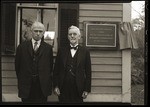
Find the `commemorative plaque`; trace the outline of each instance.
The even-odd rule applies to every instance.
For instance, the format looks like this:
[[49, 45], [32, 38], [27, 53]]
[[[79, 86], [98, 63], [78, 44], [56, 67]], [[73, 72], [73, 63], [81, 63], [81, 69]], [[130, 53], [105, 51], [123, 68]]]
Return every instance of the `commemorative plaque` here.
[[100, 47], [104, 48], [111, 47], [116, 47], [116, 35], [117, 25], [112, 23], [113, 24], [109, 23], [111, 24], [103, 23], [105, 24], [101, 23], [103, 24], [100, 23], [100, 24], [87, 23], [85, 26], [86, 33], [85, 31], [86, 37], [86, 46], [89, 47]]

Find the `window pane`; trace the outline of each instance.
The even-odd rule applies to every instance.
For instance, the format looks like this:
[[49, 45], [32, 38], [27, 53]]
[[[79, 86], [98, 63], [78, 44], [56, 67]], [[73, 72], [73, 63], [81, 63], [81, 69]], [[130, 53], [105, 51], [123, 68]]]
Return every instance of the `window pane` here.
[[22, 31], [21, 33], [22, 37], [21, 35], [21, 41], [28, 40], [30, 40], [32, 37], [31, 31], [30, 29], [33, 22], [37, 20], [43, 23], [46, 29], [46, 31], [44, 35], [44, 41], [53, 46], [53, 51], [56, 52], [57, 50], [57, 40], [56, 33], [57, 29], [56, 24], [56, 18], [57, 14], [56, 16], [57, 10], [55, 9], [34, 9], [24, 8], [22, 9], [22, 13], [21, 24], [22, 22], [21, 31]]
[[46, 28], [46, 30], [55, 31], [55, 26], [56, 14], [56, 10], [46, 10], [46, 8], [43, 12], [43, 22]]
[[37, 9], [23, 9], [22, 12], [22, 41], [26, 40], [30, 40], [31, 38], [31, 33], [30, 28], [32, 24], [37, 18]]
[[44, 41], [47, 42], [47, 43], [52, 45], [53, 47], [53, 51], [56, 52], [57, 50], [57, 44], [56, 29], [56, 10], [44, 9], [43, 12], [43, 24], [45, 25], [46, 31], [44, 37]]

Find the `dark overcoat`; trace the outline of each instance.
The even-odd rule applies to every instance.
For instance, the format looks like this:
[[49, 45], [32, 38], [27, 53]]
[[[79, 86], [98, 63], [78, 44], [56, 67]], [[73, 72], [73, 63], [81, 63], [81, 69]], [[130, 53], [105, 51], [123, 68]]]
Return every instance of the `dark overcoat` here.
[[[33, 49], [31, 39], [30, 41], [26, 41], [19, 45], [17, 48], [15, 59], [15, 68], [17, 76], [18, 82], [18, 92], [19, 90], [18, 96], [22, 98], [24, 98], [28, 97], [30, 91], [32, 80], [32, 71], [33, 57]], [[41, 41], [41, 44], [39, 48], [38, 61], [38, 68], [37, 68], [39, 75], [40, 84], [42, 91], [45, 97], [46, 96], [51, 95], [52, 91], [52, 79], [53, 61], [53, 57], [52, 46], [48, 44], [43, 41]]]
[[[80, 95], [82, 95], [83, 91], [85, 91], [90, 92], [91, 90], [91, 63], [90, 54], [88, 50], [86, 48], [79, 45], [78, 47], [77, 66], [77, 71], [75, 72], [76, 74], [76, 82], [79, 94]], [[70, 49], [68, 45], [68, 47], [64, 47], [59, 49], [56, 59], [54, 69], [53, 81], [54, 83], [54, 89], [57, 85], [60, 90], [61, 90], [63, 83], [65, 75], [67, 71], [64, 69], [66, 69], [67, 57], [69, 55]], [[69, 86], [68, 87], [69, 89]]]

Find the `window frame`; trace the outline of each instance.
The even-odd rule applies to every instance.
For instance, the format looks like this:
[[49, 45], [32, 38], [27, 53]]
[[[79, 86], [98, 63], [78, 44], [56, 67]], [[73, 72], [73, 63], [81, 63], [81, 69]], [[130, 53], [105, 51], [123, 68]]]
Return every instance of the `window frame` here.
[[38, 4], [36, 6], [32, 6], [28, 5], [27, 6], [25, 5], [21, 5], [21, 3], [17, 3], [16, 7], [17, 11], [16, 14], [17, 12], [16, 23], [16, 36], [15, 41], [16, 39], [15, 46], [15, 50], [17, 47], [21, 42], [21, 34], [20, 36], [21, 32], [21, 27], [20, 29], [21, 25], [21, 20], [22, 14], [21, 16], [22, 12], [21, 14], [22, 9], [45, 9], [52, 10], [56, 10], [56, 15], [55, 28], [56, 26], [55, 31], [55, 37], [54, 41], [56, 42], [56, 46], [54, 45], [53, 51], [54, 57], [56, 55], [58, 47], [58, 3], [47, 3], [49, 4], [53, 4], [51, 5], [39, 5], [39, 3], [35, 3]]

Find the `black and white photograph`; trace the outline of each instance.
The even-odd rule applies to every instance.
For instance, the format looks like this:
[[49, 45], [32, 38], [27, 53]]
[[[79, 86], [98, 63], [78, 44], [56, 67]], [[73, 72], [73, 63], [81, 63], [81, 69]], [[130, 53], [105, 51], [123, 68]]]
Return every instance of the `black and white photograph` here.
[[147, 6], [148, 1], [127, 1], [126, 2], [100, 1], [96, 2], [92, 1], [69, 1], [71, 2], [63, 1], [35, 1], [29, 2], [21, 1], [11, 2], [1, 1], [1, 104], [30, 105], [76, 105], [147, 105], [148, 84], [147, 67], [147, 60], [148, 50], [147, 45], [148, 19]]

